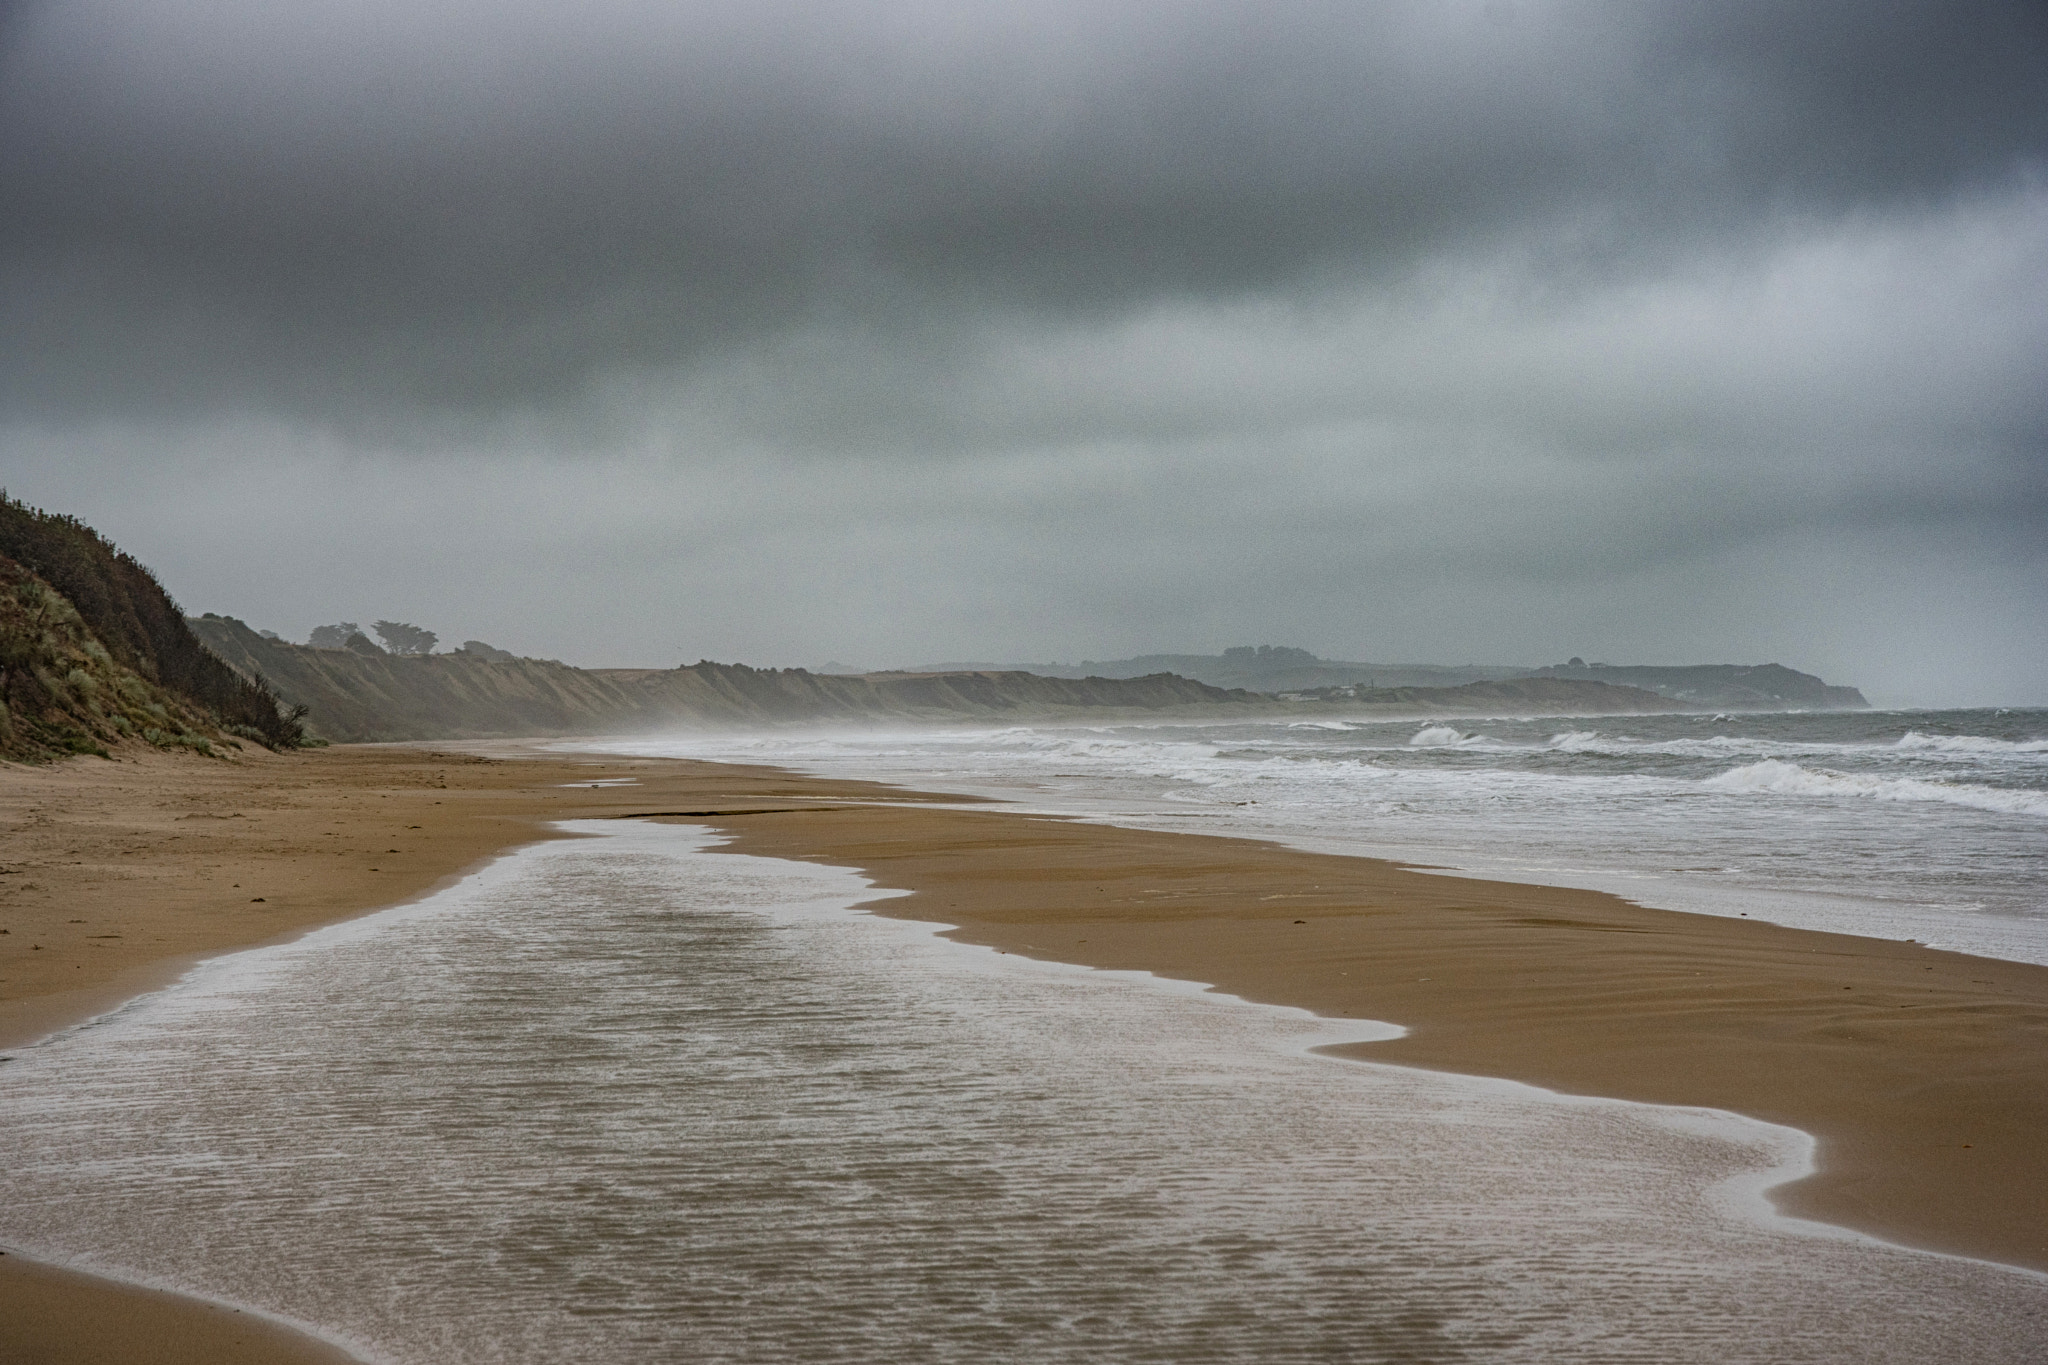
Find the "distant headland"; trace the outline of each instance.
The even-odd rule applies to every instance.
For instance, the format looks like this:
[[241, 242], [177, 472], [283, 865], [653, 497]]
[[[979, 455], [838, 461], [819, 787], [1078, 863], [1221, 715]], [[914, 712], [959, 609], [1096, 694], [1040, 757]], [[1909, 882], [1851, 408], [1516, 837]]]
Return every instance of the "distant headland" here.
[[1369, 691], [1452, 688], [1479, 683], [1541, 678], [1602, 682], [1646, 690], [1688, 709], [1865, 709], [1869, 704], [1856, 687], [1830, 685], [1818, 677], [1777, 664], [1661, 666], [1590, 664], [1579, 658], [1547, 666], [1346, 662], [1324, 659], [1299, 647], [1260, 645], [1228, 648], [1218, 655], [1156, 654], [1117, 660], [1076, 663], [959, 663], [928, 665], [915, 671], [1002, 670], [1056, 677], [1130, 678], [1166, 671], [1218, 687], [1321, 700], [1345, 699], [1361, 688]]

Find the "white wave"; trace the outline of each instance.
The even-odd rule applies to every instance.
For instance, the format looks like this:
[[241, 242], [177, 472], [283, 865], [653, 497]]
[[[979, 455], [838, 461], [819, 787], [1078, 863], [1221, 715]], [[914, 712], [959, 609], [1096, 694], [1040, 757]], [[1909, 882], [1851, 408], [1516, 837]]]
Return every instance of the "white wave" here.
[[1719, 791], [1864, 798], [1887, 801], [1936, 802], [2004, 813], [2048, 816], [2048, 793], [2010, 790], [1971, 784], [1946, 783], [1907, 778], [1884, 778], [1814, 770], [1780, 760], [1770, 759], [1736, 768], [1705, 781], [1704, 786]]
[[2007, 741], [1968, 736], [1944, 737], [1909, 734], [1901, 740], [1849, 742], [1797, 741], [1761, 736], [1719, 735], [1656, 740], [1604, 735], [1593, 731], [1567, 731], [1552, 736], [1545, 746], [1553, 751], [1623, 757], [1643, 755], [1707, 758], [1739, 758], [1837, 757], [1851, 760], [1884, 759], [1902, 756], [1983, 755], [2048, 752], [2048, 741]]
[[1485, 736], [1476, 735], [1468, 736], [1453, 727], [1441, 725], [1424, 727], [1407, 741], [1410, 747], [1455, 747], [1483, 741]]
[[1839, 755], [1850, 758], [1878, 758], [1902, 754], [1996, 755], [2048, 753], [2048, 739], [2008, 740], [1977, 736], [1938, 736], [1909, 732], [1898, 740], [1835, 741], [1795, 740], [1766, 736], [1718, 735], [1656, 740], [1609, 736], [1590, 731], [1569, 731], [1552, 736], [1547, 746], [1555, 750], [1615, 755], [1653, 754], [1700, 757], [1726, 757], [1748, 755], [1767, 757]]
[[1722, 735], [1664, 740], [1637, 739], [1624, 736], [1611, 737], [1596, 731], [1568, 731], [1553, 735], [1544, 747], [1557, 752], [1618, 756], [1650, 755], [1711, 758], [1792, 753], [1833, 753], [1857, 746], [1822, 744], [1792, 744], [1772, 739]]
[[1991, 737], [1964, 735], [1928, 735], [1910, 730], [1897, 741], [1895, 747], [1902, 750], [1953, 753], [2048, 753], [2048, 739], [2008, 740]]

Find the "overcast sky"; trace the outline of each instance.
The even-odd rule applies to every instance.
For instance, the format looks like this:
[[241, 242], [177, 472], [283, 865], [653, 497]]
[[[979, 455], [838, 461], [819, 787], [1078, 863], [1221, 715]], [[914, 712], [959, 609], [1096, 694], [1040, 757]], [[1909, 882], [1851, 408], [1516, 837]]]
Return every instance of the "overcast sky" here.
[[1957, 0], [1138, 4], [440, 0], [0, 0], [0, 482], [26, 501], [83, 515], [155, 569], [189, 611], [225, 611], [299, 639], [320, 622], [388, 617], [580, 664], [1072, 659], [1268, 642], [1374, 661], [1788, 662], [1896, 703], [2048, 703], [2048, 5]]

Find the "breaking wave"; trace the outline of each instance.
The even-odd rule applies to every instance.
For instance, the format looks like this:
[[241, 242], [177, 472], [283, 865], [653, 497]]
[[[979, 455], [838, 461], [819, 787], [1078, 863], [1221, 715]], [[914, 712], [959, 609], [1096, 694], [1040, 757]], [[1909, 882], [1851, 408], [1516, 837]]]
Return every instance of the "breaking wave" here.
[[2005, 813], [2048, 816], [2048, 793], [2011, 790], [1972, 784], [1934, 782], [1909, 778], [1884, 778], [1813, 770], [1775, 758], [1735, 768], [1705, 781], [1703, 786], [1720, 791], [1863, 798], [1886, 801], [1943, 803]]
[[1553, 734], [1543, 746], [1554, 752], [1624, 757], [1642, 755], [1713, 758], [1806, 756], [1847, 760], [1936, 761], [1946, 758], [1966, 762], [1995, 761], [2003, 757], [2048, 755], [2048, 739], [2012, 740], [1970, 735], [1929, 735], [1910, 731], [1897, 740], [1827, 741], [1799, 741], [1753, 736], [1719, 735], [1657, 740], [1612, 736], [1589, 730], [1574, 730]]
[[1897, 741], [1895, 747], [1902, 750], [1952, 753], [2048, 753], [2048, 739], [2010, 740], [1970, 735], [1928, 735], [1910, 730]]
[[1454, 747], [1483, 742], [1486, 737], [1476, 734], [1468, 736], [1451, 726], [1434, 725], [1423, 728], [1407, 741], [1409, 747]]

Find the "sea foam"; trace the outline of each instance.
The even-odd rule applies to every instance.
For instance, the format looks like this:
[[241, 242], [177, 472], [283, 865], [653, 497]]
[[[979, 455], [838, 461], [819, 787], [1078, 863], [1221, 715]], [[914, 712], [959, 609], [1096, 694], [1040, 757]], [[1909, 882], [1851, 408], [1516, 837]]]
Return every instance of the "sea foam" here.
[[880, 780], [1021, 802], [1029, 809], [1152, 828], [1250, 836], [1328, 852], [1358, 853], [1518, 881], [1540, 881], [1620, 892], [1666, 908], [1762, 918], [1802, 927], [1916, 940], [1989, 956], [2048, 964], [2048, 712], [1973, 712], [1546, 718], [1344, 719], [1346, 730], [1283, 720], [927, 731], [620, 740], [618, 750], [777, 764], [827, 776]]
[[1476, 735], [1467, 736], [1452, 726], [1436, 725], [1422, 728], [1406, 742], [1412, 747], [1440, 747], [1461, 746], [1484, 740], [1484, 736]]
[[1703, 785], [1716, 791], [1768, 793], [1826, 797], [1853, 797], [1895, 802], [1937, 802], [2011, 814], [2048, 816], [2048, 795], [1961, 783], [1932, 782], [1913, 778], [1886, 778], [1811, 769], [1782, 760], [1769, 759], [1736, 768], [1706, 780]]
[[2018, 754], [2048, 754], [2048, 739], [2009, 740], [1976, 735], [1930, 735], [1909, 731], [1896, 742], [1895, 747], [1902, 750], [1918, 750], [1945, 753]]

